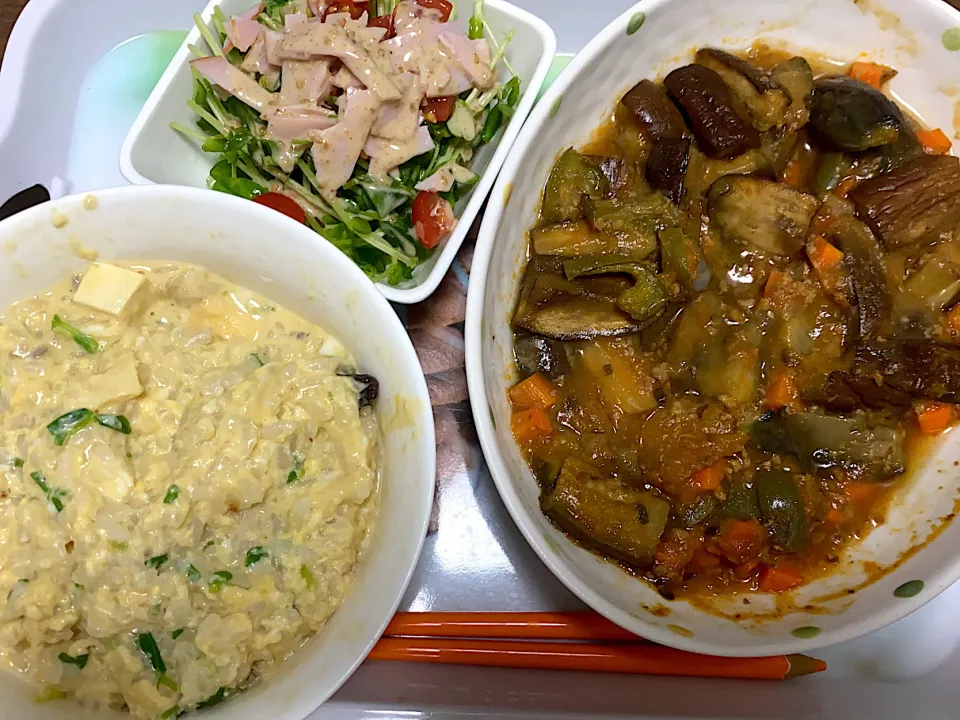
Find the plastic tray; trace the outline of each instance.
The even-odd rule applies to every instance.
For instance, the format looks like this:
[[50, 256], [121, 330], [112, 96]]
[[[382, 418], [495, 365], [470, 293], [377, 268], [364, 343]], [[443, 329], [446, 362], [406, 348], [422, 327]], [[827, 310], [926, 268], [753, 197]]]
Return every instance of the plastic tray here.
[[[393, 663], [366, 663], [332, 700], [311, 716], [312, 720], [332, 718], [567, 718], [590, 717], [701, 718], [870, 718], [876, 720], [957, 717], [960, 704], [960, 584], [948, 590], [917, 613], [875, 634], [816, 654], [831, 665], [827, 673], [786, 683], [755, 683], [491, 669]], [[176, 0], [131, 4], [118, 0], [31, 0], [13, 31], [0, 73], [0, 200], [39, 182], [55, 196], [123, 184], [117, 163], [119, 144], [204, 0]], [[462, 319], [471, 256], [468, 243], [434, 296], [425, 303], [400, 309], [419, 351], [434, 402], [438, 445], [438, 492], [430, 534], [403, 608], [411, 610], [524, 610], [579, 609], [580, 605], [535, 557], [509, 519], [486, 472], [473, 430], [463, 367]], [[591, 6], [566, 0], [516, 0], [518, 4], [548, 20], [557, 32], [559, 50], [573, 53], [608, 22], [632, 4], [629, 0], [606, 0]], [[48, 49], [70, 47], [69, 63]]]

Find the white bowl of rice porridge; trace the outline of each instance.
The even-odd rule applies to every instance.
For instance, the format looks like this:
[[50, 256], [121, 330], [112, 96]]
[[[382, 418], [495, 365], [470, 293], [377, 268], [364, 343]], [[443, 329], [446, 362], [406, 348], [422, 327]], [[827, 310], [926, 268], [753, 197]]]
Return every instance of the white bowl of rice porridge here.
[[0, 595], [0, 699], [6, 716], [31, 720], [94, 717], [172, 718], [202, 708], [206, 718], [301, 720], [333, 693], [364, 658], [394, 613], [413, 571], [429, 518], [435, 467], [432, 415], [423, 375], [409, 339], [391, 308], [353, 262], [308, 229], [267, 208], [220, 193], [179, 187], [152, 186], [118, 189], [46, 203], [0, 223]]

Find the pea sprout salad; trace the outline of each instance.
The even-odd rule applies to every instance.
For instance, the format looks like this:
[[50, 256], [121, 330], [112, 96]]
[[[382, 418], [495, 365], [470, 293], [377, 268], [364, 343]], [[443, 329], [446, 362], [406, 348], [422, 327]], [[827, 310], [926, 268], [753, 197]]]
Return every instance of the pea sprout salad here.
[[211, 189], [251, 199], [305, 223], [351, 257], [372, 280], [395, 285], [412, 278], [413, 271], [455, 229], [454, 206], [479, 179], [469, 166], [477, 150], [494, 139], [513, 114], [520, 97], [520, 81], [504, 56], [512, 31], [497, 41], [484, 18], [483, 0], [477, 0], [465, 30], [452, 21], [455, 9], [450, 0], [264, 0], [245, 12], [227, 18], [217, 6], [208, 25], [198, 14], [193, 17], [206, 48], [191, 45], [194, 92], [187, 104], [198, 117], [195, 128], [172, 122], [171, 127], [218, 157], [206, 182]]

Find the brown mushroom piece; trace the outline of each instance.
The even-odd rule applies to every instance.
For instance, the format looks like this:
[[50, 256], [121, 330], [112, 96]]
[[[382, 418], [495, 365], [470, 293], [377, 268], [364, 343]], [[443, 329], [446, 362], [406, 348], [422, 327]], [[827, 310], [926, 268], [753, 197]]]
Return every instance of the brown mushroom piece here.
[[661, 192], [672, 201], [675, 205], [679, 205], [682, 197], [685, 176], [690, 160], [691, 138], [662, 139], [653, 145], [646, 163], [645, 177], [651, 188]]
[[848, 196], [856, 207], [858, 216], [871, 227], [882, 240], [888, 251], [924, 241], [935, 240], [941, 233], [954, 229], [960, 221], [960, 158], [948, 155], [938, 156], [923, 155], [890, 172], [878, 175], [860, 184]]
[[620, 103], [630, 111], [632, 117], [639, 126], [648, 140], [654, 143], [662, 139], [675, 139], [683, 137], [686, 133], [686, 126], [681, 114], [662, 86], [649, 80], [642, 80], [623, 96]]
[[699, 146], [708, 157], [721, 159], [729, 159], [759, 147], [761, 142], [760, 134], [753, 126], [737, 109], [737, 103], [730, 89], [716, 72], [702, 65], [692, 64], [677, 69], [668, 74], [663, 83], [670, 95], [680, 106], [688, 120]]

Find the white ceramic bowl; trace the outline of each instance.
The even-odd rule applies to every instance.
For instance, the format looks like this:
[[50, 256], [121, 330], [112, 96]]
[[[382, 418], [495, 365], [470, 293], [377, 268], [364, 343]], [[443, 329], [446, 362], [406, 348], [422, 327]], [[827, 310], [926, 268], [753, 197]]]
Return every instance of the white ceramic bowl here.
[[[503, 0], [486, 0], [484, 16], [498, 42], [511, 29], [515, 34], [504, 55], [521, 80], [522, 95], [513, 117], [492, 142], [478, 151], [468, 167], [481, 176], [477, 184], [455, 207], [458, 223], [453, 233], [426, 261], [416, 268], [412, 279], [396, 286], [377, 284], [380, 291], [391, 301], [405, 304], [420, 302], [434, 292], [447, 271], [481, 208], [511, 147], [532, 107], [555, 55], [556, 39], [552, 29], [539, 18]], [[186, 139], [168, 127], [173, 120], [192, 128], [197, 118], [185, 103], [192, 96], [193, 80], [188, 63], [192, 56], [188, 44], [204, 46], [198, 30], [194, 26], [170, 63], [133, 124], [121, 148], [120, 169], [125, 178], [135, 184], [162, 183], [206, 187], [206, 180], [217, 154], [204, 153], [194, 141]], [[219, 5], [227, 16], [250, 8], [251, 0], [213, 0], [200, 15], [208, 23], [215, 7]], [[472, 2], [461, 2], [457, 20], [464, 24], [472, 9]], [[509, 80], [510, 73], [503, 67], [501, 80]]]
[[[794, 607], [773, 620], [774, 596], [763, 595], [713, 602], [708, 609], [682, 601], [666, 602], [649, 586], [573, 544], [547, 521], [538, 506], [538, 487], [511, 435], [506, 390], [516, 379], [509, 322], [527, 252], [526, 232], [534, 222], [542, 188], [556, 156], [567, 147], [582, 144], [610, 113], [623, 93], [642, 78], [655, 78], [689, 61], [698, 46], [745, 49], [756, 39], [847, 61], [862, 53], [901, 70], [891, 89], [932, 126], [945, 128], [960, 140], [960, 115], [953, 115], [958, 92], [960, 53], [951, 51], [960, 32], [960, 14], [939, 0], [723, 0], [644, 0], [609, 25], [572, 61], [534, 109], [498, 179], [487, 208], [473, 262], [467, 307], [466, 350], [469, 388], [480, 439], [498, 491], [527, 540], [556, 576], [588, 605], [630, 631], [664, 644], [704, 653], [745, 656], [805, 651], [843, 641], [882, 627], [921, 606], [960, 577], [960, 524], [948, 524], [956, 508], [960, 477], [952, 465], [960, 456], [958, 434], [949, 434], [920, 473], [902, 487], [887, 522], [846, 554], [837, 572], [794, 593]], [[890, 571], [871, 584], [868, 562]], [[946, 525], [937, 539], [913, 555], [914, 549]]]
[[[183, 187], [155, 186], [114, 189], [96, 193], [97, 209], [86, 210], [81, 196], [73, 196], [29, 209], [0, 223], [0, 304], [4, 312], [10, 303], [47, 288], [85, 264], [71, 251], [70, 237], [99, 252], [103, 259], [172, 260], [197, 264], [277, 302], [331, 332], [352, 352], [360, 369], [379, 378], [381, 391], [378, 407], [381, 426], [381, 507], [370, 548], [361, 563], [354, 586], [321, 633], [269, 678], [222, 705], [204, 713], [204, 717], [238, 720], [301, 720], [328, 698], [364, 659], [397, 608], [415, 566], [427, 528], [435, 478], [435, 444], [431, 407], [421, 367], [408, 337], [391, 306], [352, 262], [308, 228], [249, 201], [219, 193]], [[33, 703], [34, 690], [6, 672], [0, 672], [0, 717], [22, 720], [70, 720], [127, 716], [86, 712], [73, 702]], [[57, 230], [50, 219], [53, 212], [67, 216], [67, 226]]]

